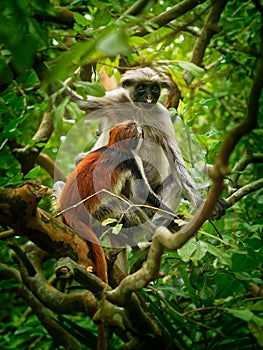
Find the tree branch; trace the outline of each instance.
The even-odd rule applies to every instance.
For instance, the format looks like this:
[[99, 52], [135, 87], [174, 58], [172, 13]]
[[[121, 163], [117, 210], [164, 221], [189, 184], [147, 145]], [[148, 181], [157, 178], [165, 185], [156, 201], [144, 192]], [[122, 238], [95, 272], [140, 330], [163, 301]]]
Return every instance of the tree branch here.
[[35, 17], [38, 21], [43, 22], [43, 21], [48, 22], [56, 23], [65, 25], [69, 28], [72, 28], [74, 24], [75, 20], [74, 19], [74, 12], [71, 11], [66, 8], [60, 7], [54, 7], [52, 13], [53, 14], [46, 12], [36, 12]]
[[56, 180], [66, 182], [67, 179], [65, 174], [63, 172], [53, 160], [46, 154], [42, 152], [41, 152], [36, 159], [36, 163], [46, 170], [51, 177], [52, 178], [54, 178], [54, 174], [56, 174]]
[[[44, 145], [38, 146], [39, 145], [29, 146], [28, 145], [22, 148], [16, 148], [12, 150], [14, 155], [19, 161], [21, 163], [22, 171], [25, 174], [33, 168], [36, 161]], [[53, 118], [50, 113], [45, 112], [43, 118], [37, 131], [31, 139], [36, 142], [46, 143], [49, 139], [52, 134], [54, 129]]]
[[23, 298], [26, 302], [31, 308], [33, 312], [39, 319], [42, 324], [54, 340], [54, 341], [57, 346], [61, 345], [65, 347], [65, 349], [83, 350], [83, 346], [71, 335], [62, 327], [60, 326], [60, 322], [56, 314], [51, 311], [50, 309], [45, 307], [35, 296], [22, 282], [21, 275], [16, 269], [8, 267], [7, 265], [0, 263], [0, 275], [1, 279], [14, 278], [19, 284], [18, 288], [17, 286], [18, 295]]
[[235, 165], [232, 170], [232, 173], [234, 173], [230, 175], [230, 179], [234, 186], [236, 186], [236, 184], [241, 174], [241, 173], [247, 166], [248, 165], [252, 163], [263, 163], [263, 154], [257, 153], [255, 153], [253, 154], [251, 149], [246, 149], [243, 156], [240, 159]]
[[[150, 20], [150, 23], [159, 27], [165, 26], [167, 24], [183, 15], [197, 6], [205, 2], [207, 0], [184, 0], [179, 3], [170, 9]], [[141, 36], [148, 34], [147, 30], [143, 29], [137, 33], [136, 34], [136, 35]]]
[[[25, 260], [17, 257], [22, 279], [27, 287], [44, 305], [48, 305], [49, 308], [58, 313], [70, 313], [78, 311], [84, 312], [91, 316], [93, 316], [96, 311], [98, 307], [97, 302], [94, 296], [90, 291], [78, 292], [67, 294], [61, 292], [54, 287], [47, 281], [42, 272], [42, 268], [35, 266], [34, 267], [37, 272], [33, 277], [29, 274], [25, 264]], [[33, 265], [33, 260], [29, 258], [36, 253], [29, 250], [26, 255], [27, 255], [27, 260]]]
[[231, 195], [226, 199], [227, 204], [228, 208], [233, 205], [245, 196], [258, 190], [262, 188], [263, 188], [263, 179], [260, 179], [248, 184], [237, 190]]
[[137, 0], [130, 8], [126, 10], [121, 18], [122, 18], [127, 15], [131, 16], [135, 16], [139, 14], [144, 8], [147, 4], [148, 4], [149, 0]]
[[63, 257], [68, 256], [87, 268], [93, 267], [93, 263], [88, 257], [89, 248], [85, 241], [67, 226], [46, 212], [36, 207], [39, 201], [44, 196], [47, 191], [46, 187], [33, 183], [28, 182], [17, 188], [0, 189], [0, 223], [6, 226], [12, 227], [18, 235], [25, 235], [33, 242], [42, 249], [49, 253], [57, 259]]
[[[212, 37], [222, 29], [218, 27], [218, 23], [223, 10], [229, 0], [219, 0], [214, 2], [207, 17], [206, 21], [200, 33], [200, 34], [196, 40], [190, 61], [191, 62], [199, 66], [202, 62], [204, 55], [206, 49]], [[189, 71], [184, 73], [184, 78], [189, 85], [194, 78]]]
[[259, 105], [259, 100], [263, 85], [263, 34], [261, 40], [261, 54], [251, 90], [248, 105], [247, 115], [244, 122], [235, 127], [227, 136], [222, 145], [217, 156], [212, 173], [212, 177], [213, 183], [206, 200], [203, 205], [198, 211], [193, 219], [189, 223], [185, 225], [175, 234], [171, 234], [167, 228], [161, 226], [157, 229], [153, 239], [145, 265], [133, 275], [128, 276], [122, 280], [119, 286], [112, 291], [107, 292], [107, 298], [118, 305], [124, 305], [127, 299], [129, 299], [132, 292], [147, 286], [148, 283], [156, 278], [158, 274], [162, 254], [165, 247], [171, 250], [177, 249], [183, 246], [190, 238], [194, 236], [197, 231], [210, 216], [213, 209], [223, 190], [223, 184], [224, 176], [229, 173], [228, 166], [229, 157], [234, 148], [242, 136], [249, 132], [257, 125], [257, 121]]

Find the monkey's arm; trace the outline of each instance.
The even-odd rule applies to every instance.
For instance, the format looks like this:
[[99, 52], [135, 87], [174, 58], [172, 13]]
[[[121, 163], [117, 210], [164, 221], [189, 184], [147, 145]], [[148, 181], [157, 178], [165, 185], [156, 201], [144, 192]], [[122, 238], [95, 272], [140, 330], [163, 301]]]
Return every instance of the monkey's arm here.
[[[178, 185], [181, 189], [183, 194], [190, 202], [195, 208], [199, 208], [203, 204], [203, 200], [200, 194], [194, 181], [190, 175], [186, 166], [185, 165], [179, 146], [176, 140], [169, 140], [166, 152], [167, 152], [168, 159], [171, 167], [171, 174], [166, 180], [164, 184], [164, 188], [163, 192], [162, 197], [165, 201], [166, 195], [168, 192], [168, 198], [171, 197], [171, 193], [176, 193], [178, 189], [177, 190]], [[224, 199], [220, 199], [216, 204], [212, 214], [211, 215], [211, 219], [220, 219], [226, 213], [227, 205]]]
[[211, 220], [219, 220], [222, 216], [226, 214], [226, 211], [228, 207], [226, 202], [225, 199], [222, 198], [218, 200], [214, 208], [213, 212], [211, 216]]
[[83, 100], [75, 96], [72, 96], [71, 99], [74, 102], [78, 104], [78, 106], [88, 114], [102, 108], [106, 108], [112, 105], [115, 105], [120, 103], [131, 102], [126, 92], [123, 88], [119, 88], [109, 92], [106, 92], [105, 96], [101, 97], [97, 97], [89, 96], [87, 100]]
[[169, 228], [173, 232], [178, 231], [178, 225], [174, 222], [175, 214], [170, 207], [167, 206], [160, 198], [151, 188], [149, 184], [146, 176], [144, 172], [142, 163], [141, 158], [137, 157], [133, 159], [134, 163], [133, 167], [136, 169], [137, 174], [137, 178], [140, 181], [135, 181], [133, 185], [134, 186], [133, 191], [136, 195], [141, 201], [146, 203], [155, 208], [160, 209], [155, 211], [149, 210], [149, 216], [151, 217], [154, 215], [152, 222], [155, 226], [165, 226]]

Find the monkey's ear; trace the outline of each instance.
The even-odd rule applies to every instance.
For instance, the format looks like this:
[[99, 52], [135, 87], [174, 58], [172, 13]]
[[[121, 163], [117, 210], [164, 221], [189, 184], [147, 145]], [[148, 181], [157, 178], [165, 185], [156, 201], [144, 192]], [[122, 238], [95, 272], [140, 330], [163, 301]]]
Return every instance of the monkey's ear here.
[[170, 90], [172, 89], [174, 83], [171, 78], [165, 75], [164, 76], [161, 82], [160, 81], [161, 88], [162, 88]]
[[161, 88], [164, 88], [169, 90], [170, 88], [171, 90], [171, 84], [172, 86], [171, 82], [162, 82], [161, 84]]

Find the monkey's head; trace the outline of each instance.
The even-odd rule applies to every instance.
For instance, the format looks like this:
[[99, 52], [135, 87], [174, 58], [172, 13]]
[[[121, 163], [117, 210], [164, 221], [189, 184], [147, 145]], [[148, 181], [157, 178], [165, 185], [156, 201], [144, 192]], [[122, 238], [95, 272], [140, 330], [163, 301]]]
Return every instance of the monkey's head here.
[[128, 91], [129, 96], [132, 101], [137, 103], [141, 103], [143, 107], [147, 108], [151, 107], [157, 103], [160, 96], [161, 90], [163, 88], [169, 88], [169, 81], [167, 76], [161, 74], [156, 72], [150, 68], [146, 67], [147, 68], [141, 68], [134, 70], [129, 70], [123, 75], [121, 79], [122, 87]]
[[108, 146], [110, 146], [114, 145], [114, 147], [124, 150], [124, 149], [129, 150], [139, 148], [144, 137], [144, 133], [142, 128], [138, 125], [138, 123], [132, 121], [128, 121], [117, 125], [110, 130]]

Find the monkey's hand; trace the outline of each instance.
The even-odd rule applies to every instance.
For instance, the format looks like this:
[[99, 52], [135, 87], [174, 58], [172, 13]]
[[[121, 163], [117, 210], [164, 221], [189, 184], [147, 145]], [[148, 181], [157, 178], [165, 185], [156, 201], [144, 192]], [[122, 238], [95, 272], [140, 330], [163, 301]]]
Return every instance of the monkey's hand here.
[[222, 198], [218, 200], [214, 208], [211, 218], [211, 220], [218, 220], [224, 215], [225, 215], [227, 208], [227, 202]]
[[65, 185], [65, 182], [61, 181], [57, 181], [57, 183], [56, 181], [53, 187], [53, 189], [55, 200], [58, 200], [59, 197], [62, 192], [63, 189]]

